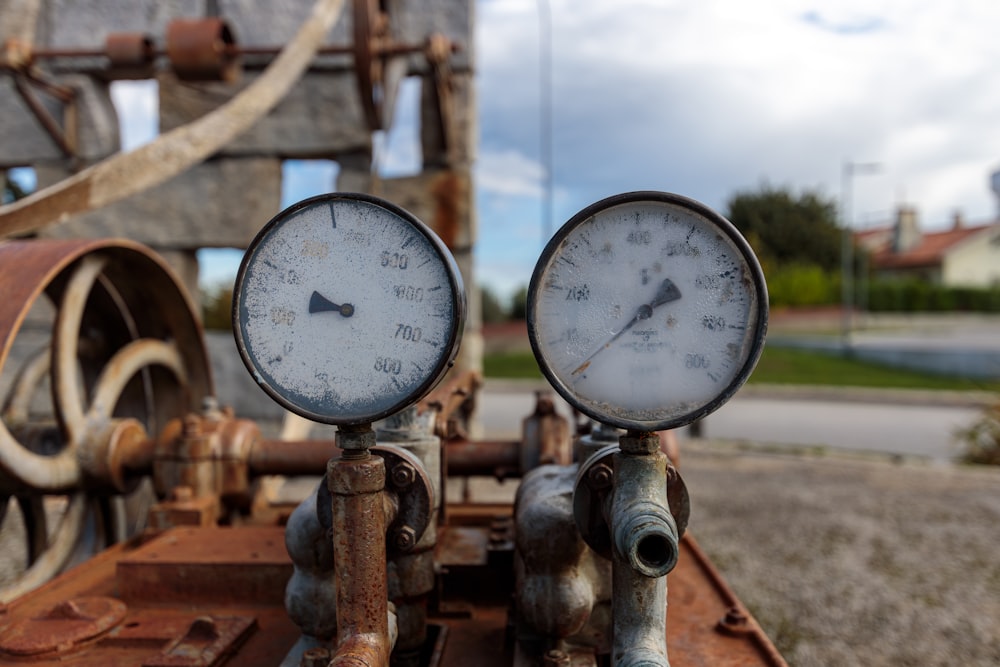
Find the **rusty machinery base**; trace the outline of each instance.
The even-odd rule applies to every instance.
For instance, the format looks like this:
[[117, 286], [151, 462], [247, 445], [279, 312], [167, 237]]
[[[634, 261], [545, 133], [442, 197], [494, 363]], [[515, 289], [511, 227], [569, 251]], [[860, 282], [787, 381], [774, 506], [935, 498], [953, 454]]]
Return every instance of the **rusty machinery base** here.
[[[7, 663], [79, 665], [205, 666], [227, 664], [278, 666], [301, 633], [287, 617], [283, 604], [285, 585], [292, 571], [281, 527], [179, 527], [108, 550], [0, 610], [0, 661]], [[514, 581], [510, 508], [502, 505], [462, 505], [450, 507], [452, 525], [440, 530], [436, 559], [440, 566], [436, 591], [430, 600], [428, 637], [420, 663], [431, 667], [594, 664], [593, 655], [577, 655], [543, 647], [524, 647], [517, 641], [509, 612]], [[786, 664], [689, 534], [682, 540], [679, 564], [669, 576], [667, 636], [671, 665], [753, 666]], [[317, 664], [326, 664], [325, 649], [312, 649]]]

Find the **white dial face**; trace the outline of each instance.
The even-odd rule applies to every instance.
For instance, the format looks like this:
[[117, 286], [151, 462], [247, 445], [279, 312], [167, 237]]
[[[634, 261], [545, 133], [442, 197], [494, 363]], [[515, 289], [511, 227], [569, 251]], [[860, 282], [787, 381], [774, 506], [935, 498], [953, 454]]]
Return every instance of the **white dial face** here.
[[659, 430], [684, 425], [721, 406], [745, 381], [759, 357], [766, 328], [767, 300], [762, 273], [750, 248], [730, 223], [697, 202], [664, 193], [629, 193], [596, 203], [570, 220], [549, 243], [537, 265], [529, 290], [529, 337], [541, 367], [556, 389], [580, 410], [598, 421], [636, 430]]
[[466, 308], [461, 280], [450, 254], [428, 228], [404, 211], [370, 196], [337, 194], [308, 199], [279, 214], [258, 235], [244, 257], [234, 291], [234, 327], [241, 355], [257, 382], [282, 405], [312, 420], [337, 424], [365, 423], [386, 417], [424, 396], [447, 370], [457, 351]]

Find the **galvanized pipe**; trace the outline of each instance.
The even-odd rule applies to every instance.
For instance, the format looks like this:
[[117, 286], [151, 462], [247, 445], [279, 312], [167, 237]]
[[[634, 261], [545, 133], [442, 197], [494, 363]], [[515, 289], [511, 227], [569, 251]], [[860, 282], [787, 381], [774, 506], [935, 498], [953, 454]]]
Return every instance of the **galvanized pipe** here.
[[613, 664], [617, 667], [669, 667], [666, 643], [666, 618], [667, 592], [665, 575], [676, 565], [679, 549], [676, 525], [669, 511], [666, 489], [666, 473], [667, 457], [659, 451], [659, 437], [654, 433], [628, 433], [620, 438], [620, 451], [614, 455], [614, 487], [607, 506], [608, 523], [612, 534], [612, 569], [613, 591], [612, 602]]

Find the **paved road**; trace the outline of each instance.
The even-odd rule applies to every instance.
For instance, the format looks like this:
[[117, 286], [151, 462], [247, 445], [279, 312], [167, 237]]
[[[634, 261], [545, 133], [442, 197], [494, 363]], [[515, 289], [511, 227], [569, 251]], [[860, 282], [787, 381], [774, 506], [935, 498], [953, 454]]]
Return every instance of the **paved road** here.
[[946, 461], [954, 457], [959, 450], [954, 438], [955, 431], [971, 424], [979, 414], [979, 409], [957, 406], [880, 404], [838, 401], [777, 399], [757, 397], [748, 398], [738, 397], [707, 418], [703, 425], [701, 437], [797, 445], [814, 445], [838, 449], [867, 451], [929, 458], [936, 461]]
[[[970, 425], [980, 413], [980, 409], [963, 404], [949, 405], [934, 404], [932, 396], [916, 403], [877, 403], [866, 397], [858, 401], [816, 398], [770, 397], [756, 393], [751, 396], [738, 395], [703, 423], [702, 437], [790, 445], [815, 446], [928, 458], [935, 461], [951, 460], [959, 450], [952, 437], [956, 429]], [[530, 390], [515, 391], [510, 387], [487, 382], [480, 400], [482, 424], [487, 438], [510, 439], [519, 437], [521, 420], [532, 410], [534, 397]], [[560, 401], [560, 410], [568, 416], [568, 407]], [[685, 429], [680, 433], [682, 440], [690, 436]]]

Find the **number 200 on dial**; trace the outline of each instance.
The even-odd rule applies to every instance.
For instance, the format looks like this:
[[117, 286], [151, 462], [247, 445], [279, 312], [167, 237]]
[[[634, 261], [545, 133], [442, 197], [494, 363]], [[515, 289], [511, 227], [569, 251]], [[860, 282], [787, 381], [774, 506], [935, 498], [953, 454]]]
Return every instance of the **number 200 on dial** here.
[[724, 404], [749, 376], [761, 353], [767, 325], [767, 293], [762, 271], [750, 247], [731, 223], [698, 202], [676, 195], [657, 192], [636, 192], [613, 196], [585, 208], [562, 227], [544, 249], [533, 274], [528, 295], [528, 331], [532, 348], [546, 377], [567, 401], [595, 420], [631, 430], [650, 431], [679, 427], [706, 415]]

